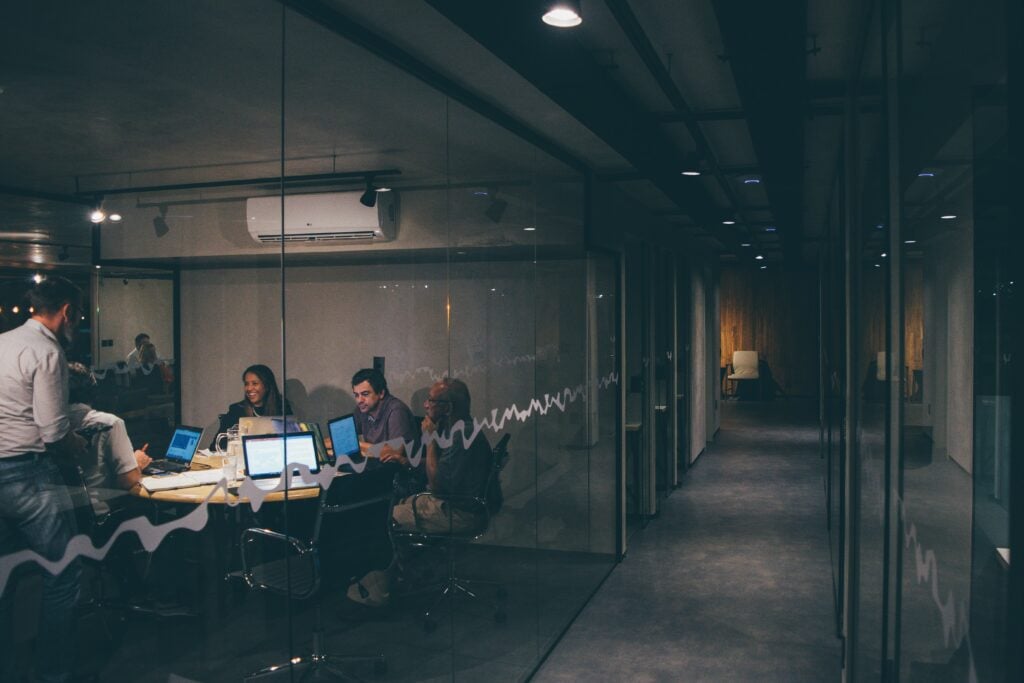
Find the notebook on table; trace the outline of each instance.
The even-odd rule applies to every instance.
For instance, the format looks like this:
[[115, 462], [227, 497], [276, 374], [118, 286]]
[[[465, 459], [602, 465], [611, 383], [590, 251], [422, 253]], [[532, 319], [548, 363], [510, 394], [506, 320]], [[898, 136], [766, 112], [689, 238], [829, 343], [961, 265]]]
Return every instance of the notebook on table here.
[[314, 487], [319, 484], [312, 476], [305, 478], [295, 466], [301, 464], [308, 468], [310, 475], [316, 475], [319, 471], [314, 435], [311, 431], [282, 434], [248, 435], [242, 437], [243, 451], [247, 475], [258, 488], [266, 490], [276, 489], [280, 484], [286, 461], [291, 470], [289, 489]]
[[183, 472], [189, 470], [194, 456], [200, 442], [203, 430], [201, 428], [179, 425], [175, 430], [165, 455], [161, 458], [154, 459], [144, 470], [144, 474], [159, 474], [169, 472]]

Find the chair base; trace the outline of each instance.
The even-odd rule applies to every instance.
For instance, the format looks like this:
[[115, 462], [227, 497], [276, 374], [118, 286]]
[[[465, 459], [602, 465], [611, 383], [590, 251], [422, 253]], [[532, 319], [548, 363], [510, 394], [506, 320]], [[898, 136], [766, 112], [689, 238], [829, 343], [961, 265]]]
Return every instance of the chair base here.
[[325, 652], [322, 634], [316, 632], [313, 637], [312, 652], [306, 656], [293, 658], [278, 664], [268, 666], [248, 674], [243, 678], [246, 683], [255, 681], [290, 680], [292, 675], [297, 675], [296, 681], [334, 680], [346, 683], [360, 683], [363, 679], [345, 671], [345, 667], [355, 664], [372, 664], [374, 675], [383, 675], [387, 669], [386, 660], [383, 655], [364, 656], [356, 655], [335, 655]]
[[454, 599], [460, 596], [473, 600], [486, 600], [472, 590], [471, 586], [492, 586], [496, 588], [497, 600], [488, 600], [493, 608], [493, 616], [495, 621], [500, 624], [507, 620], [507, 614], [499, 601], [506, 596], [505, 588], [500, 583], [492, 581], [472, 580], [464, 579], [454, 576], [450, 576], [443, 584], [441, 591], [430, 606], [423, 614], [423, 628], [428, 632], [432, 631], [438, 626], [434, 616], [447, 599]]

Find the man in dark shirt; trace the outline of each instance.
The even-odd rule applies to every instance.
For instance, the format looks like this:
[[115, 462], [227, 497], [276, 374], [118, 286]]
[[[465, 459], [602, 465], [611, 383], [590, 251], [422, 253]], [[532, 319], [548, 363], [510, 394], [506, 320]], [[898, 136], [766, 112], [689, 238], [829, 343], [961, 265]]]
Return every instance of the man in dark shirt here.
[[385, 378], [379, 370], [369, 368], [359, 370], [352, 378], [352, 388], [357, 407], [357, 411], [354, 416], [363, 454], [378, 457], [383, 462], [395, 462], [403, 466], [409, 466], [408, 454], [404, 444], [414, 442], [418, 435], [414, 418], [408, 406], [389, 393]]
[[[394, 505], [392, 512], [393, 529], [435, 534], [467, 532], [478, 525], [480, 510], [461, 498], [482, 497], [492, 468], [492, 453], [486, 438], [481, 431], [470, 441], [474, 431], [474, 422], [470, 413], [470, 397], [468, 389], [461, 380], [445, 378], [432, 385], [424, 405], [426, 413], [421, 426], [428, 494], [408, 496]], [[389, 604], [391, 584], [399, 566], [394, 557], [386, 569], [372, 571], [348, 587], [346, 594], [351, 601], [371, 607], [381, 607]]]

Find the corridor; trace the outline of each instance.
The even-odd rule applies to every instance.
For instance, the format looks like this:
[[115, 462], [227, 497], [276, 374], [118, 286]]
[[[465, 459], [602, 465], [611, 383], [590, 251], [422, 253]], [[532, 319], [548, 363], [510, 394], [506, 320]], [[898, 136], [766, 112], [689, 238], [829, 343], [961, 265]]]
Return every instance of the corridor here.
[[554, 650], [533, 680], [545, 683], [586, 679], [598, 681], [839, 681], [840, 641], [836, 639], [823, 486], [823, 464], [818, 455], [818, 432], [812, 403], [792, 400], [765, 404], [724, 402], [721, 429], [716, 439], [685, 476], [681, 487], [663, 502], [661, 515], [631, 539], [628, 553]]

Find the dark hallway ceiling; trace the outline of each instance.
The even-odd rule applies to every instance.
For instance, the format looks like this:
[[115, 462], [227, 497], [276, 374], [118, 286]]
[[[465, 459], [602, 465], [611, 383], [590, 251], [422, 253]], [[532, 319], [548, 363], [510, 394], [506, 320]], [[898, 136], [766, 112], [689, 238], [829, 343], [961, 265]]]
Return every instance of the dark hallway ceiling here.
[[[289, 135], [289, 174], [322, 173], [324, 159], [334, 165], [337, 150], [355, 150], [337, 170], [398, 167], [410, 182], [436, 182], [443, 169], [429, 136], [444, 135], [443, 102], [448, 97], [545, 150], [571, 167], [612, 183], [696, 244], [721, 252], [724, 258], [753, 264], [753, 254], [764, 253], [768, 263], [798, 264], [810, 260], [835, 175], [841, 135], [841, 103], [859, 11], [842, 3], [759, 6], [737, 0], [583, 0], [583, 25], [567, 31], [542, 24], [538, 1], [485, 3], [462, 0], [287, 0], [252, 3], [139, 3], [129, 16], [122, 0], [104, 0], [87, 9], [67, 0], [42, 0], [14, 11], [4, 33], [5, 90], [0, 118], [10, 135], [0, 170], [0, 184], [69, 197], [84, 187], [96, 188], [195, 182], [274, 174], [279, 148], [276, 97], [280, 92], [281, 4], [297, 13], [287, 21], [289, 82], [317, 94], [319, 108], [333, 117], [309, 113], [307, 127]], [[87, 228], [63, 219], [48, 226], [46, 212], [35, 212], [32, 225], [4, 221], [19, 239], [88, 245]], [[507, 158], [512, 144], [497, 147], [482, 138], [469, 145], [487, 159]], [[22, 209], [10, 194], [0, 198], [0, 220]], [[306, 113], [289, 101], [287, 110], [294, 121]], [[698, 178], [680, 175], [694, 163], [703, 173]], [[116, 100], [99, 100], [96, 92], [118, 93]], [[175, 40], [152, 42], [154, 30]]]

